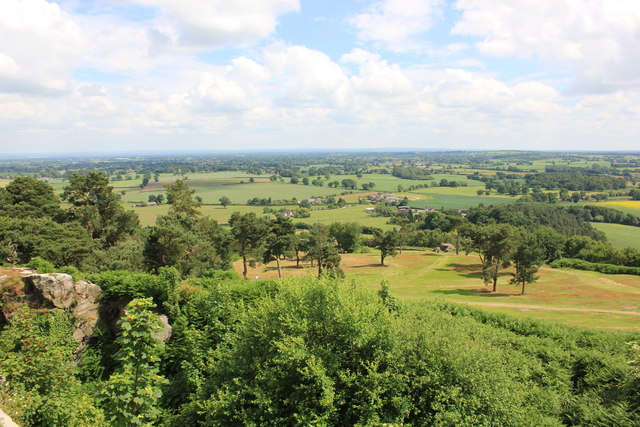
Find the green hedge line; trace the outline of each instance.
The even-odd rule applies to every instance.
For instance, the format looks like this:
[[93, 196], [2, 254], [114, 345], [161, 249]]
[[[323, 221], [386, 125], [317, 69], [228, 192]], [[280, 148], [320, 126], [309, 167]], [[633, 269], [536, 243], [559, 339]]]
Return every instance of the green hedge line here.
[[578, 259], [562, 258], [551, 263], [552, 268], [570, 268], [582, 270], [595, 271], [606, 274], [625, 274], [640, 275], [640, 267], [633, 267], [602, 263], [594, 263]]

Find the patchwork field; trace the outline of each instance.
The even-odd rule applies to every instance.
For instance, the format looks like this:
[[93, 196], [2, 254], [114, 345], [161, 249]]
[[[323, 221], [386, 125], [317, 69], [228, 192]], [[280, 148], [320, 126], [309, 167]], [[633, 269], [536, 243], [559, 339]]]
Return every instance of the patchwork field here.
[[[388, 266], [379, 266], [379, 254], [376, 250], [366, 254], [343, 254], [341, 265], [346, 274], [347, 281], [353, 280], [366, 286], [378, 289], [382, 280], [388, 280], [393, 294], [399, 298], [409, 300], [437, 299], [474, 305], [488, 310], [513, 314], [524, 317], [550, 320], [585, 327], [610, 328], [640, 328], [640, 277], [627, 275], [605, 275], [593, 272], [541, 268], [539, 282], [528, 285], [526, 295], [521, 297], [519, 288], [508, 283], [511, 276], [507, 271], [502, 276], [496, 293], [491, 293], [482, 281], [478, 257], [473, 255], [434, 254], [429, 251], [406, 251], [402, 254], [388, 260]], [[275, 263], [267, 265], [259, 265], [249, 271], [250, 277], [268, 278], [277, 276]], [[302, 268], [295, 267], [295, 263], [286, 261], [284, 275], [303, 275], [317, 273], [306, 262]], [[241, 273], [241, 265], [238, 261], [234, 267]]]

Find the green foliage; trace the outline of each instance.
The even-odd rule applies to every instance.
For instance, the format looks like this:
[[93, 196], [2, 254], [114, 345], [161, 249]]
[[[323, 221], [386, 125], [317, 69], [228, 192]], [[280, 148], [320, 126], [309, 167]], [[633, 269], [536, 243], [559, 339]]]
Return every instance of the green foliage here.
[[225, 268], [230, 265], [231, 251], [231, 243], [228, 233], [214, 221], [204, 218], [190, 216], [184, 213], [174, 212], [157, 218], [155, 226], [151, 230], [144, 251], [145, 260], [149, 267], [154, 270], [164, 266], [175, 266], [182, 276], [197, 275], [210, 268]]
[[155, 338], [154, 334], [160, 327], [160, 323], [156, 315], [151, 312], [154, 305], [151, 299], [134, 299], [128, 304], [124, 315], [118, 322], [120, 332], [116, 341], [120, 348], [115, 356], [121, 366], [103, 386], [103, 404], [109, 423], [113, 425], [152, 425], [161, 413], [157, 402], [161, 396], [161, 385], [166, 382], [164, 378], [158, 374], [159, 353], [162, 343]]
[[268, 225], [268, 229], [264, 239], [264, 250], [262, 256], [265, 263], [275, 260], [277, 264], [278, 271], [278, 275], [281, 279], [282, 275], [280, 262], [281, 258], [290, 253], [294, 246], [295, 227], [292, 220], [281, 215], [276, 215], [275, 219], [271, 220]]
[[540, 241], [538, 235], [534, 234], [524, 233], [518, 240], [516, 248], [512, 256], [512, 260], [514, 264], [515, 268], [514, 278], [512, 279], [512, 283], [517, 284], [521, 284], [522, 288], [521, 293], [523, 296], [525, 292], [525, 287], [527, 283], [531, 283], [539, 279], [536, 275], [540, 266], [544, 263], [546, 252], [542, 241]]
[[551, 266], [555, 268], [570, 268], [591, 271], [595, 271], [606, 274], [625, 274], [640, 275], [640, 267], [634, 267], [624, 266], [602, 263], [595, 263], [579, 259], [561, 258], [551, 263]]
[[122, 239], [112, 246], [95, 250], [81, 262], [81, 269], [89, 273], [93, 273], [112, 270], [126, 270], [134, 272], [141, 272], [145, 270], [145, 260], [144, 253], [148, 230], [144, 230], [131, 237]]
[[415, 167], [394, 166], [392, 171], [392, 175], [399, 178], [406, 179], [429, 180], [434, 179], [431, 175], [429, 170]]
[[171, 184], [164, 185], [167, 195], [167, 203], [171, 204], [171, 210], [172, 212], [185, 214], [189, 216], [195, 216], [199, 215], [198, 207], [202, 204], [193, 198], [195, 191], [189, 187], [185, 180], [180, 179]]
[[76, 376], [76, 367], [73, 353], [78, 344], [72, 339], [73, 321], [67, 313], [57, 310], [41, 314], [26, 307], [13, 313], [10, 318], [10, 325], [0, 333], [0, 370], [3, 380], [0, 384], [0, 403], [20, 421], [26, 425], [78, 425], [83, 426], [102, 425], [104, 418], [100, 410], [96, 408], [94, 400], [82, 387]]
[[470, 209], [467, 217], [472, 224], [485, 224], [490, 221], [507, 224], [532, 230], [540, 226], [547, 226], [566, 236], [580, 235], [603, 240], [603, 235], [595, 230], [588, 222], [560, 207], [551, 206], [547, 204], [523, 203], [497, 205], [490, 207], [480, 206]]
[[465, 227], [464, 232], [465, 236], [470, 240], [472, 246], [478, 253], [483, 266], [483, 278], [486, 284], [492, 283], [494, 292], [496, 291], [497, 285], [497, 281], [500, 269], [506, 267], [510, 264], [512, 255], [516, 248], [518, 241], [518, 237], [515, 228], [508, 224], [486, 224], [488, 225], [470, 226]]
[[136, 298], [152, 298], [158, 305], [166, 301], [178, 282], [178, 274], [176, 269], [172, 267], [164, 267], [159, 270], [159, 275], [144, 273], [136, 273], [125, 271], [110, 271], [93, 274], [88, 275], [88, 280], [98, 285], [102, 288], [102, 300], [107, 302], [127, 301]]
[[570, 191], [598, 191], [622, 189], [626, 188], [626, 180], [622, 178], [616, 178], [605, 175], [591, 175], [580, 172], [557, 172], [553, 173], [546, 173], [530, 174], [525, 177], [527, 183], [532, 187], [544, 188], [548, 190], [557, 189], [566, 189]]
[[395, 230], [389, 230], [385, 231], [377, 230], [374, 234], [373, 243], [376, 248], [380, 250], [381, 265], [385, 266], [384, 265], [384, 261], [387, 256], [393, 256], [397, 254], [397, 249], [399, 245], [400, 241], [400, 237], [399, 233]]
[[27, 218], [23, 219], [17, 218], [0, 217], [0, 247], [13, 248], [13, 253], [4, 255], [17, 263], [28, 263], [30, 259], [37, 256], [51, 262], [57, 266], [72, 265], [79, 266], [93, 251], [95, 245], [85, 229], [77, 222], [72, 222], [60, 224], [48, 218]]
[[26, 266], [33, 269], [39, 273], [39, 274], [52, 273], [56, 271], [55, 266], [50, 262], [39, 257], [33, 257], [26, 265]]
[[339, 250], [344, 253], [356, 253], [360, 245], [360, 238], [362, 231], [361, 225], [355, 222], [335, 222], [330, 225], [329, 230], [331, 236], [336, 240]]
[[269, 225], [267, 220], [262, 218], [258, 218], [255, 213], [251, 212], [243, 215], [238, 212], [234, 212], [229, 220], [229, 224], [231, 227], [231, 232], [236, 249], [242, 258], [243, 262], [243, 277], [247, 280], [248, 263], [260, 258], [264, 240], [269, 232]]
[[62, 212], [59, 205], [59, 199], [55, 194], [52, 187], [48, 184], [32, 177], [22, 176], [16, 178], [12, 181], [4, 188], [0, 188], [0, 216], [5, 216], [15, 218], [25, 218], [29, 217], [38, 218], [52, 218], [60, 216]]
[[331, 236], [329, 227], [320, 223], [316, 223], [312, 227], [308, 235], [307, 257], [315, 261], [318, 269], [318, 276], [322, 275], [324, 270], [338, 270], [341, 259], [335, 241]]
[[[460, 305], [435, 303], [403, 305], [391, 310], [389, 296], [384, 287], [378, 295], [336, 282], [306, 279], [283, 282], [276, 294], [261, 297], [245, 309], [234, 312], [238, 319], [234, 330], [218, 335], [222, 340], [208, 356], [200, 349], [199, 380], [190, 402], [183, 404], [171, 423], [185, 425], [363, 425], [384, 424], [431, 425], [585, 425], [604, 424], [633, 425], [639, 418], [629, 409], [634, 392], [626, 386], [629, 376], [624, 335], [585, 331], [487, 313]], [[219, 319], [220, 307], [213, 315]]]
[[86, 174], [74, 173], [69, 180], [69, 184], [62, 193], [62, 198], [72, 205], [70, 212], [89, 232], [94, 239], [100, 239], [107, 247], [113, 245], [125, 236], [133, 234], [139, 227], [139, 220], [133, 211], [125, 211], [119, 202], [119, 196], [113, 192], [113, 187], [109, 185], [109, 178], [104, 172], [90, 171]]

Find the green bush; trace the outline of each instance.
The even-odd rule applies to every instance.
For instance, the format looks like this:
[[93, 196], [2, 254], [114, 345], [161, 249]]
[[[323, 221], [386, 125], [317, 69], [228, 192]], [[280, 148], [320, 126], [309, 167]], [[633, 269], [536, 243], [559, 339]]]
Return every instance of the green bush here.
[[33, 257], [26, 265], [26, 266], [35, 270], [40, 274], [43, 274], [56, 272], [55, 266], [50, 262], [40, 257]]
[[599, 272], [605, 274], [623, 274], [640, 275], [640, 267], [621, 266], [612, 264], [596, 263], [586, 261], [578, 259], [566, 258], [561, 258], [551, 263], [552, 268], [571, 268], [575, 269]]
[[98, 285], [102, 288], [102, 297], [104, 301], [130, 300], [136, 298], [144, 298], [151, 297], [158, 306], [168, 299], [169, 295], [177, 283], [177, 275], [172, 273], [175, 269], [171, 267], [160, 268], [159, 274], [155, 275], [146, 273], [134, 273], [126, 271], [110, 271], [88, 275], [88, 280]]

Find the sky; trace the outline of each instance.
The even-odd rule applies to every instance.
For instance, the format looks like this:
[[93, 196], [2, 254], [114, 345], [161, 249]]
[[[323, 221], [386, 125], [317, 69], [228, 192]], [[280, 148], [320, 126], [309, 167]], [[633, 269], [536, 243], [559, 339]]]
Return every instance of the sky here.
[[228, 151], [397, 148], [432, 149], [611, 150], [640, 150], [640, 0], [65, 0], [0, 0], [0, 153], [106, 152], [184, 150]]

